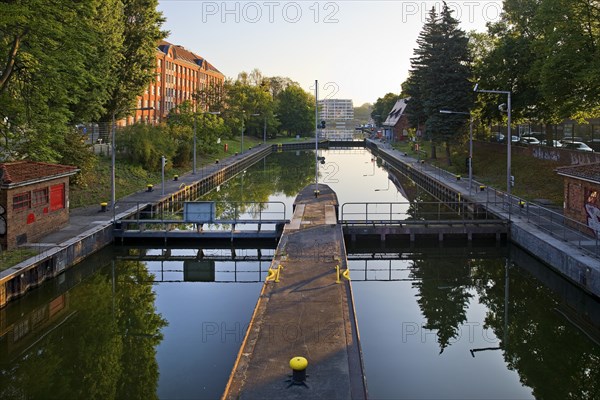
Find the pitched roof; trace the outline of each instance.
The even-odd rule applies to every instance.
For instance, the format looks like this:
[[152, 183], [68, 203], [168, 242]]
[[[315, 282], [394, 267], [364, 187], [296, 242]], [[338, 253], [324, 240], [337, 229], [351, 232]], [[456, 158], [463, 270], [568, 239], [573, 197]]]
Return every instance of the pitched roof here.
[[221, 74], [219, 70], [215, 68], [212, 64], [208, 63], [204, 58], [193, 52], [188, 50], [182, 46], [173, 44], [164, 40], [160, 40], [158, 44], [158, 49], [164, 53], [168, 53], [169, 47], [172, 47], [173, 51], [173, 55], [174, 59], [186, 61], [194, 64], [199, 66], [206, 65], [206, 69]]
[[596, 183], [600, 183], [600, 162], [594, 162], [596, 163], [583, 164], [571, 166], [559, 167], [554, 170], [560, 175], [590, 181]]
[[79, 171], [78, 167], [65, 165], [28, 161], [18, 161], [16, 162], [0, 163], [0, 181], [4, 187], [23, 184], [29, 182], [44, 180], [73, 175]]
[[403, 114], [407, 104], [409, 98], [401, 98], [403, 99], [398, 99], [382, 125], [390, 127], [396, 125]]

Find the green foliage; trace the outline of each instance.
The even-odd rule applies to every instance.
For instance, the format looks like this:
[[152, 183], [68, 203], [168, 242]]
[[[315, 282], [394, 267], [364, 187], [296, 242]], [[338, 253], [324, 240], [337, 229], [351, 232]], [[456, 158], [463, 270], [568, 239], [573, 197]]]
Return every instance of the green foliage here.
[[[5, 159], [28, 158], [33, 160], [55, 162], [61, 157], [55, 149], [62, 146], [70, 126], [82, 119], [90, 119], [98, 116], [111, 88], [109, 71], [113, 62], [117, 62], [114, 56], [112, 38], [119, 44], [118, 31], [111, 16], [118, 8], [117, 0], [104, 1], [94, 0], [64, 4], [49, 0], [6, 1], [0, 4], [0, 98], [0, 131]], [[113, 37], [107, 34], [114, 31]]]
[[119, 50], [121, 58], [119, 62], [112, 65], [111, 78], [114, 84], [109, 100], [105, 105], [106, 112], [102, 120], [110, 120], [114, 112], [118, 118], [128, 114], [127, 110], [136, 106], [135, 101], [143, 92], [154, 78], [156, 65], [156, 48], [158, 41], [167, 36], [167, 32], [160, 30], [164, 19], [161, 13], [157, 10], [158, 0], [121, 0], [123, 5], [123, 11], [119, 18], [123, 28], [123, 45]]
[[90, 146], [85, 143], [85, 136], [83, 136], [75, 129], [74, 129], [66, 133], [63, 147], [58, 149], [58, 153], [62, 155], [59, 161], [60, 164], [67, 165], [72, 165], [79, 168], [80, 172], [71, 178], [71, 183], [83, 186], [87, 185], [90, 181], [92, 175], [96, 173], [95, 168], [97, 166], [98, 160], [97, 156], [90, 150]]
[[[556, 123], [568, 118], [582, 119], [596, 116], [600, 110], [600, 50], [598, 45], [600, 38], [600, 10], [596, 0], [504, 0], [504, 10], [501, 20], [488, 26], [487, 42], [491, 43], [475, 65], [476, 76], [482, 87], [513, 91], [513, 114], [515, 122], [527, 122]], [[482, 115], [489, 120], [500, 120], [499, 114], [488, 98], [481, 101]]]
[[138, 164], [145, 169], [152, 171], [160, 170], [161, 166], [161, 156], [165, 156], [169, 160], [173, 160], [176, 153], [177, 143], [171, 135], [169, 130], [164, 126], [155, 126], [144, 124], [135, 124], [116, 131], [117, 133], [116, 143], [117, 151], [117, 156], [125, 156], [130, 162]]
[[298, 135], [305, 136], [314, 131], [315, 123], [315, 104], [314, 97], [307, 93], [300, 87], [296, 85], [290, 85], [280, 92], [277, 98], [277, 112], [278, 118], [281, 123], [280, 130], [290, 136], [294, 136]]
[[369, 103], [366, 103], [358, 107], [354, 107], [354, 118], [357, 122], [357, 123], [362, 125], [366, 124], [369, 120], [371, 116], [371, 113], [373, 109], [373, 105]]
[[447, 159], [450, 164], [450, 143], [468, 119], [468, 115], [460, 114], [440, 114], [441, 109], [468, 113], [472, 107], [473, 97], [468, 40], [464, 32], [458, 28], [459, 22], [454, 16], [445, 2], [439, 15], [433, 7], [430, 12], [427, 20], [417, 40], [418, 45], [411, 60], [411, 71], [407, 81], [402, 88], [410, 98], [406, 111], [414, 127], [424, 123], [427, 136], [432, 142], [432, 158], [435, 158], [435, 144], [445, 142]]
[[375, 125], [379, 127], [385, 120], [390, 112], [393, 108], [399, 96], [393, 93], [388, 93], [382, 98], [378, 98], [374, 105], [370, 114], [370, 117], [375, 121]]

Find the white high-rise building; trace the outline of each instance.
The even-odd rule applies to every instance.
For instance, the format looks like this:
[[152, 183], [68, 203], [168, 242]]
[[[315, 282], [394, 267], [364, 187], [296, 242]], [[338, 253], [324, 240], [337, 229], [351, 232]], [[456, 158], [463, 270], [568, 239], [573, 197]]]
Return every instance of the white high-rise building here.
[[329, 122], [334, 122], [339, 121], [344, 125], [348, 121], [353, 121], [354, 117], [354, 112], [353, 101], [350, 99], [325, 99], [318, 101], [319, 111], [319, 119]]

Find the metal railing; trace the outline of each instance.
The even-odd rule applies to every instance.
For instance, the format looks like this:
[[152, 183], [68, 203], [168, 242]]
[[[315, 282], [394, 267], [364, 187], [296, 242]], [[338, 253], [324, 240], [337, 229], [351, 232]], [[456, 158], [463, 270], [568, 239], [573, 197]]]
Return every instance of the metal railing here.
[[199, 227], [214, 230], [235, 229], [237, 225], [245, 225], [246, 229], [260, 229], [262, 225], [276, 225], [288, 222], [286, 204], [278, 201], [270, 202], [234, 202], [214, 201], [215, 215], [206, 223], [202, 223], [186, 220], [183, 206], [187, 203], [207, 203], [205, 202], [176, 201], [168, 204], [168, 207], [157, 207], [148, 203], [130, 202], [118, 202], [120, 208], [128, 210], [126, 217], [113, 216], [114, 226], [118, 229], [141, 230], [158, 230], [162, 231], [181, 230], [198, 230]]
[[437, 221], [450, 222], [484, 220], [501, 221], [484, 207], [474, 208], [472, 202], [460, 202], [351, 202], [342, 204], [340, 218], [342, 224], [354, 224], [358, 223], [377, 224], [411, 224]]

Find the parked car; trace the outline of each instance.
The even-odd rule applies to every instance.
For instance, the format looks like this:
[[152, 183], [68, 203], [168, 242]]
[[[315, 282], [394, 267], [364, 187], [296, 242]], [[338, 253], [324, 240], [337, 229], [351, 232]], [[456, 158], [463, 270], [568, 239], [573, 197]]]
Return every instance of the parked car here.
[[522, 136], [519, 141], [520, 144], [529, 145], [539, 145], [540, 143], [540, 142], [537, 138], [530, 136]]
[[541, 141], [541, 144], [545, 146], [552, 147], [561, 147], [562, 145], [559, 141], [555, 140], [552, 140], [546, 139]]
[[584, 151], [589, 152], [593, 152], [593, 149], [586, 144], [582, 142], [572, 141], [574, 142], [568, 141], [563, 143], [562, 148], [566, 149]]
[[511, 135], [511, 143], [518, 143], [520, 139], [519, 136]]
[[496, 132], [495, 134], [494, 132], [490, 138], [490, 141], [493, 142], [501, 143], [502, 142], [505, 140], [505, 135], [501, 133]]

